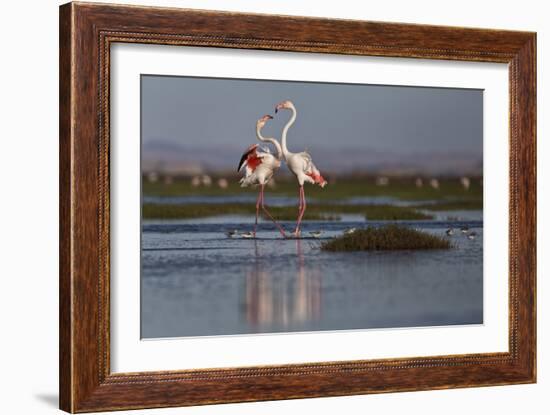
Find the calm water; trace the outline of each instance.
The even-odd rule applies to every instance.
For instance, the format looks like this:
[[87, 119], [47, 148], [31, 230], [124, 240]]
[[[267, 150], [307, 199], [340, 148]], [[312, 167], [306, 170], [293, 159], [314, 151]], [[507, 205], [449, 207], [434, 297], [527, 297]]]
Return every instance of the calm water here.
[[[246, 193], [237, 195], [225, 195], [215, 196], [211, 195], [201, 196], [192, 195], [180, 196], [150, 196], [152, 195], [143, 196], [143, 203], [160, 204], [201, 204], [206, 203], [213, 204], [236, 203], [256, 203], [257, 197], [257, 193]], [[349, 204], [390, 205], [405, 206], [413, 206], [429, 204], [441, 202], [441, 200], [420, 200], [416, 201], [406, 200], [401, 200], [397, 198], [388, 196], [360, 196], [327, 201], [332, 203]], [[269, 206], [292, 206], [296, 205], [296, 196], [269, 195]], [[316, 199], [307, 197], [309, 202], [314, 202]], [[454, 200], [449, 197], [448, 201]]]
[[[318, 250], [321, 240], [340, 234], [348, 227], [380, 226], [385, 222], [367, 222], [357, 215], [344, 215], [340, 222], [306, 222], [301, 230], [305, 237], [311, 231], [323, 230], [321, 239], [283, 240], [270, 223], [262, 223], [256, 239], [227, 238], [224, 232], [235, 229], [244, 232], [252, 229], [253, 218], [236, 216], [166, 222], [144, 221], [142, 240], [141, 330], [143, 338], [330, 330], [410, 327], [439, 325], [478, 324], [483, 322], [482, 229], [481, 212], [443, 212], [438, 214], [438, 220], [401, 222], [406, 225], [442, 235], [449, 226], [456, 228], [466, 225], [478, 235], [473, 241], [457, 231], [451, 238], [457, 247], [451, 250], [384, 252], [328, 253]], [[289, 231], [294, 224], [282, 222]]]

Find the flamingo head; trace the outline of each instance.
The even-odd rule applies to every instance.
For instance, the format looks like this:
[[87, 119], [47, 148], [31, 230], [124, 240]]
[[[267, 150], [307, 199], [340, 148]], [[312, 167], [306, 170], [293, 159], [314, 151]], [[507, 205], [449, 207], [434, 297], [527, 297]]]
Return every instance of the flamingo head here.
[[294, 108], [294, 107], [293, 103], [289, 100], [285, 100], [276, 105], [275, 109], [275, 113], [279, 112], [278, 111], [278, 110], [285, 109], [290, 109]]
[[272, 119], [274, 118], [270, 115], [264, 115], [257, 121], [257, 125], [260, 129], [261, 128], [265, 125], [268, 120]]

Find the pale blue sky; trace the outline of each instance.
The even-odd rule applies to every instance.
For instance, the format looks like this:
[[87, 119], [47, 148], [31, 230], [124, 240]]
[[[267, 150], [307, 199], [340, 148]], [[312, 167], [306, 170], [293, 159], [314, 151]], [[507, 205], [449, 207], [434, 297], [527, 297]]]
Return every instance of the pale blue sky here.
[[156, 76], [145, 74], [142, 78], [142, 138], [145, 158], [169, 150], [171, 158], [177, 158], [180, 151], [182, 159], [207, 158], [210, 153], [215, 163], [233, 165], [243, 149], [255, 142], [255, 123], [264, 113], [276, 116], [264, 129], [264, 135], [279, 138], [283, 127], [290, 115], [287, 110], [274, 115], [274, 104], [286, 99], [292, 100], [298, 111], [297, 121], [288, 133], [289, 148], [293, 151], [309, 150], [314, 157], [336, 169], [346, 164], [348, 154], [353, 164], [375, 162], [381, 158], [388, 161], [424, 159], [423, 163], [441, 163], [436, 158], [462, 159], [481, 164], [483, 143], [483, 90], [299, 82]]

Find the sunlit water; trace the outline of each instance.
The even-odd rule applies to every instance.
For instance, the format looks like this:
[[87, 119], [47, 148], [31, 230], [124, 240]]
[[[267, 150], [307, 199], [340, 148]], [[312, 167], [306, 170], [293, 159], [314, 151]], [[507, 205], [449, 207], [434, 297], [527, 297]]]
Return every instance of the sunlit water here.
[[[252, 229], [253, 217], [227, 216], [196, 220], [165, 221], [145, 221], [143, 225], [142, 248], [141, 325], [142, 338], [288, 332], [474, 324], [483, 323], [483, 280], [482, 273], [483, 243], [482, 214], [478, 212], [439, 212], [435, 221], [405, 221], [400, 223], [443, 236], [447, 228], [467, 226], [478, 235], [472, 241], [459, 231], [450, 237], [456, 248], [448, 250], [334, 253], [319, 251], [321, 241], [340, 234], [348, 227], [380, 226], [386, 222], [366, 222], [360, 215], [345, 215], [338, 222], [304, 222], [302, 240], [283, 240], [270, 223], [262, 223], [256, 239], [228, 238], [224, 232], [235, 229], [243, 233]], [[320, 240], [309, 237], [309, 231], [323, 231]], [[293, 223], [283, 223], [286, 229], [291, 230]]]

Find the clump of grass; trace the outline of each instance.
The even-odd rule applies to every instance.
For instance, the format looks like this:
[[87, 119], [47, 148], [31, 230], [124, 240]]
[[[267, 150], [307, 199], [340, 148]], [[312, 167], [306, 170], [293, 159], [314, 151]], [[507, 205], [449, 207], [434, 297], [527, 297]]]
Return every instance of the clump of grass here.
[[[255, 215], [256, 211], [255, 204], [231, 203], [227, 204], [184, 204], [180, 205], [170, 204], [144, 204], [142, 210], [142, 217], [145, 219], [191, 219], [208, 217], [226, 215]], [[270, 212], [277, 220], [295, 220], [297, 217], [298, 207], [269, 207]], [[332, 221], [341, 220], [338, 215], [332, 214], [314, 209], [306, 211], [303, 220], [321, 220]], [[259, 211], [264, 216], [263, 211]]]
[[321, 244], [321, 250], [333, 252], [360, 251], [383, 250], [404, 250], [449, 249], [453, 246], [450, 241], [444, 238], [424, 232], [397, 225], [387, 225], [379, 228], [369, 227], [364, 229], [358, 230], [353, 233], [341, 236]]
[[[316, 205], [308, 205], [304, 215], [303, 220], [330, 221], [338, 221], [341, 219], [338, 213], [343, 213], [329, 209], [322, 209]], [[279, 206], [275, 207], [268, 207], [269, 211], [276, 220], [285, 221], [293, 221], [297, 219], [298, 211], [298, 207], [290, 206]]]
[[430, 204], [417, 205], [416, 208], [425, 210], [434, 211], [441, 211], [464, 210], [483, 210], [483, 199], [471, 199], [469, 200], [461, 200], [441, 202]]
[[[319, 204], [308, 204], [303, 220], [324, 220], [329, 221], [340, 220], [340, 214], [360, 214], [371, 220], [408, 220], [429, 219], [433, 216], [419, 212], [412, 208], [386, 205], [358, 205], [328, 204], [323, 203]], [[143, 219], [189, 219], [225, 215], [255, 215], [255, 204], [235, 203], [227, 203], [225, 204], [144, 204], [142, 210]], [[295, 206], [269, 207], [271, 214], [278, 220], [295, 220], [299, 209]]]
[[370, 205], [365, 207], [364, 215], [366, 220], [424, 220], [433, 219], [433, 215], [427, 214], [419, 211], [415, 208], [387, 205]]
[[[310, 204], [307, 207], [304, 220], [340, 220], [339, 214], [358, 214], [363, 216], [369, 220], [420, 220], [433, 218], [433, 216], [418, 211], [412, 208], [388, 205], [350, 205], [340, 204], [320, 203]], [[270, 207], [269, 210], [277, 220], [295, 220], [297, 215], [297, 207], [287, 206], [289, 207]]]

